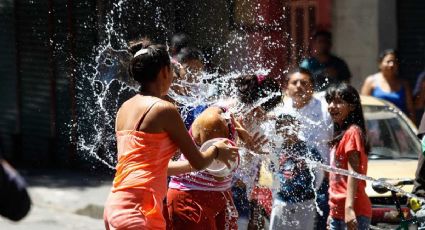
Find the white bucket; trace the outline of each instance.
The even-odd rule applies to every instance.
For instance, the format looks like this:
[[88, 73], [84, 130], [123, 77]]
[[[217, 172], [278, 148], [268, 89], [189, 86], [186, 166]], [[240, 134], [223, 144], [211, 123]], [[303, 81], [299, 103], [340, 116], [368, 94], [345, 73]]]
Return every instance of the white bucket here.
[[[213, 161], [205, 170], [205, 171], [214, 176], [221, 177], [225, 177], [229, 175], [238, 167], [239, 163], [239, 155], [237, 161], [231, 161], [230, 163], [231, 167], [229, 168], [222, 162], [218, 160], [213, 160]], [[203, 144], [200, 149], [201, 153], [205, 151], [211, 146], [218, 141], [227, 140], [229, 139], [226, 138], [214, 138], [203, 143]], [[236, 146], [233, 142], [229, 140], [229, 145]]]

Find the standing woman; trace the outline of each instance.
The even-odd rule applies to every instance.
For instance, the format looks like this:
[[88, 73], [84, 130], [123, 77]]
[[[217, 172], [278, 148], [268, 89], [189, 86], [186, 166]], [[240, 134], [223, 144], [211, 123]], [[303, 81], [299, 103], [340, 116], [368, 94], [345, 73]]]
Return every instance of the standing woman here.
[[[366, 142], [366, 129], [359, 95], [355, 88], [346, 84], [342, 84], [332, 87], [327, 90], [325, 98], [328, 104], [328, 110], [334, 123], [334, 139], [330, 142], [331, 146], [331, 166], [367, 175], [368, 161]], [[372, 214], [371, 203], [365, 191], [366, 183], [364, 180], [359, 180], [349, 176], [345, 176], [335, 173], [329, 173], [329, 181], [330, 185], [329, 192], [329, 203], [330, 207], [329, 226], [331, 230], [355, 229], [358, 230], [369, 229]]]
[[[140, 93], [123, 103], [117, 114], [115, 127], [117, 140], [118, 160], [113, 186], [105, 205], [104, 220], [106, 229], [166, 229], [166, 224], [162, 212], [162, 205], [167, 189], [167, 169], [170, 174], [181, 172], [182, 168], [199, 170], [208, 166], [215, 158], [229, 165], [229, 161], [237, 159], [237, 148], [227, 146], [226, 142], [219, 142], [209, 148], [204, 152], [199, 152], [188, 133], [180, 116], [175, 106], [160, 98], [167, 94], [173, 79], [169, 55], [165, 46], [150, 44], [145, 41], [139, 41], [130, 45], [130, 51], [133, 55], [129, 64], [129, 75], [141, 84]], [[168, 163], [179, 147], [188, 161], [176, 164]]]
[[407, 82], [403, 79], [398, 76], [398, 56], [396, 51], [391, 49], [383, 51], [379, 56], [379, 72], [370, 76], [368, 76], [363, 84], [361, 91], [361, 95], [367, 95], [372, 96], [386, 100], [391, 102], [394, 104], [402, 111], [413, 121], [415, 121], [415, 113], [412, 92]]

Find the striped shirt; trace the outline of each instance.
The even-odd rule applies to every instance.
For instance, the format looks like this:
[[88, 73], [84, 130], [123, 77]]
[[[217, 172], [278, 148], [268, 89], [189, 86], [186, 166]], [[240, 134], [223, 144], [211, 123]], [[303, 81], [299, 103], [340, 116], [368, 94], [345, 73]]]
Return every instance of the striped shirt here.
[[[215, 177], [204, 170], [200, 171], [183, 174], [176, 176], [172, 176], [169, 184], [169, 188], [188, 191], [189, 190], [214, 191], [226, 191], [231, 188], [232, 184], [233, 171], [229, 176], [223, 177], [218, 180]], [[236, 135], [236, 131], [234, 125], [228, 119], [229, 137], [230, 141], [235, 141]], [[178, 161], [183, 161], [186, 160], [182, 153]], [[224, 113], [228, 111], [225, 107], [220, 107]], [[192, 136], [191, 130], [188, 131]]]

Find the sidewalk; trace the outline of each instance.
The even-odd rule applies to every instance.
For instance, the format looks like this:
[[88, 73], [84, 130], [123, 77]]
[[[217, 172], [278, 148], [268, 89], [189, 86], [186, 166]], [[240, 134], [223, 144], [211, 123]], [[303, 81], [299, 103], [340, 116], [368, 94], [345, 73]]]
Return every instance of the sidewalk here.
[[4, 219], [0, 219], [0, 229], [104, 229], [102, 217], [103, 215], [103, 206], [112, 184], [112, 175], [103, 175], [99, 176], [88, 172], [77, 172], [61, 170], [19, 170], [28, 183], [28, 188], [33, 204], [30, 213], [21, 221], [17, 223], [10, 222]]

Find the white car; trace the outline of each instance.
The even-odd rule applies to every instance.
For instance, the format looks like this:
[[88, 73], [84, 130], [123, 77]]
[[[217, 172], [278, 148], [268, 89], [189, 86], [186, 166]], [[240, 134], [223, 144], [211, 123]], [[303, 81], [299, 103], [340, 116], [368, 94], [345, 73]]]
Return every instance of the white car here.
[[[361, 100], [368, 133], [368, 140], [370, 148], [368, 167], [368, 176], [375, 178], [402, 179], [414, 179], [418, 160], [418, 154], [422, 154], [420, 141], [417, 137], [417, 128], [399, 109], [389, 102], [371, 97], [361, 96]], [[372, 189], [370, 181], [367, 181], [366, 191], [372, 202], [373, 208], [373, 212], [372, 223], [393, 223], [398, 222], [397, 214], [395, 210], [394, 201], [392, 200], [390, 192], [379, 194]], [[412, 186], [406, 186], [401, 188], [407, 192], [412, 192]], [[406, 197], [401, 197], [401, 203], [405, 204]]]

